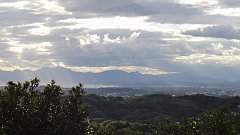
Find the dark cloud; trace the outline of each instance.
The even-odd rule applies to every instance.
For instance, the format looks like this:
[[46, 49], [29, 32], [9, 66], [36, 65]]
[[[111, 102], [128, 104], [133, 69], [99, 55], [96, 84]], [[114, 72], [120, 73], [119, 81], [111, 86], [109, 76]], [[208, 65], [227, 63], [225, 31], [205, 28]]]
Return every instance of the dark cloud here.
[[198, 9], [190, 6], [181, 5], [173, 2], [174, 1], [167, 1], [163, 0], [157, 1], [158, 0], [148, 1], [144, 0], [140, 1], [131, 1], [125, 0], [121, 1], [115, 0], [106, 0], [102, 1], [94, 0], [68, 0], [67, 2], [63, 0], [61, 0], [61, 5], [65, 7], [68, 10], [72, 12], [76, 12], [82, 14], [96, 15], [99, 16], [99, 15], [104, 16], [143, 16], [159, 14], [174, 14], [189, 15], [198, 14], [202, 11]]
[[219, 1], [223, 6], [232, 7], [239, 7], [240, 6], [240, 2], [237, 0], [219, 0]]
[[186, 31], [181, 34], [196, 36], [197, 37], [212, 37], [216, 38], [233, 39], [240, 39], [240, 30], [238, 29], [233, 28], [235, 27], [225, 25], [222, 25], [218, 26], [213, 26], [202, 29]]
[[6, 11], [0, 12], [1, 21], [0, 22], [0, 26], [3, 27], [11, 26], [15, 25], [19, 25], [30, 24], [36, 22], [42, 21], [45, 17], [45, 16], [37, 14], [35, 14], [26, 10], [7, 9]]
[[[119, 16], [149, 16], [149, 21], [164, 23], [168, 23], [185, 24], [187, 23], [192, 24], [217, 24], [221, 25], [225, 24], [237, 26], [239, 22], [240, 17], [235, 17], [220, 15], [208, 15], [204, 10], [206, 9], [191, 5], [183, 5], [175, 2], [171, 0], [165, 1], [167, 0], [153, 0], [149, 1], [145, 0], [135, 1], [126, 0], [122, 1], [114, 0], [105, 0], [100, 2], [96, 0], [70, 0], [66, 1], [62, 0], [59, 3], [67, 9], [65, 10], [71, 11], [75, 17], [85, 18], [88, 17], [97, 17], [102, 16], [106, 17]], [[229, 0], [232, 1], [234, 0]]]

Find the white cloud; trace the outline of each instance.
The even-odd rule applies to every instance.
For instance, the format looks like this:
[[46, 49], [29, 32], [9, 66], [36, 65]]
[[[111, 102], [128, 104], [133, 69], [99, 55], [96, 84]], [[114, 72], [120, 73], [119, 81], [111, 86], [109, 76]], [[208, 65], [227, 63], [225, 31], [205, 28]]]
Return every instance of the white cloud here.
[[240, 8], [226, 8], [219, 7], [211, 9], [210, 9], [207, 11], [206, 12], [211, 15], [215, 15], [218, 14], [228, 16], [233, 16], [240, 17], [239, 12], [240, 12]]
[[105, 43], [117, 43], [118, 44], [122, 42], [122, 40], [126, 40], [124, 38], [122, 39], [119, 37], [114, 38], [116, 39], [111, 39], [109, 36], [109, 34], [105, 34], [103, 40]]
[[216, 44], [212, 44], [213, 48], [218, 51], [224, 48], [224, 46], [220, 43]]
[[63, 62], [53, 62], [52, 65], [54, 67], [61, 67], [65, 68], [70, 69], [77, 72], [92, 72], [97, 73], [106, 71], [111, 70], [121, 70], [127, 72], [139, 72], [143, 74], [162, 75], [165, 74], [175, 74], [175, 72], [168, 72], [162, 71], [158, 69], [150, 68], [146, 67], [130, 66], [115, 66], [99, 67], [85, 67], [87, 66], [74, 67], [65, 65]]
[[90, 35], [92, 34], [88, 34], [84, 36], [80, 36], [76, 37], [79, 41], [81, 46], [88, 45], [86, 44], [100, 43], [101, 41], [100, 36], [99, 36], [96, 34]]
[[203, 24], [165, 24], [149, 21], [149, 17], [145, 16], [141, 16], [143, 17], [115, 17], [101, 18], [97, 18], [79, 19], [73, 18], [69, 19], [61, 20], [58, 22], [64, 24], [64, 28], [72, 29], [76, 29], [85, 28], [93, 30], [102, 29], [129, 29], [132, 31], [142, 30], [146, 31], [157, 32], [176, 33], [180, 32], [187, 29], [191, 30], [199, 28], [203, 28], [211, 25]]
[[206, 64], [206, 67], [208, 64], [215, 63], [230, 66], [237, 65], [240, 61], [240, 44], [228, 45], [224, 45], [221, 43], [212, 43], [210, 47], [205, 49], [196, 51], [189, 55], [175, 57], [175, 61], [177, 62], [181, 62], [185, 63], [194, 64], [198, 63], [201, 64]]
[[33, 28], [28, 30], [30, 34], [34, 35], [45, 36], [49, 34], [50, 34], [51, 30], [51, 28], [43, 26], [39, 26], [41, 27]]
[[136, 32], [132, 33], [132, 35], [128, 38], [134, 40], [138, 38], [139, 37], [141, 33], [139, 32]]
[[189, 56], [182, 56], [176, 57], [176, 60], [175, 61], [187, 63], [194, 64], [206, 64], [206, 66], [211, 63], [222, 64], [230, 66], [235, 65], [240, 62], [240, 56], [238, 55], [239, 56], [233, 55], [226, 55], [220, 56], [216, 55], [200, 54], [193, 54]]
[[[130, 36], [130, 37], [121, 36], [115, 37], [109, 37], [113, 35], [108, 34], [104, 34], [101, 38], [101, 36], [97, 34], [89, 34], [78, 36], [72, 36], [72, 38], [78, 39], [80, 43], [80, 46], [90, 45], [97, 44], [107, 45], [110, 44], [110, 45], [113, 44], [119, 44], [124, 42], [133, 41], [137, 39], [140, 35], [140, 32], [133, 32]], [[68, 39], [67, 41], [71, 40], [67, 37]]]

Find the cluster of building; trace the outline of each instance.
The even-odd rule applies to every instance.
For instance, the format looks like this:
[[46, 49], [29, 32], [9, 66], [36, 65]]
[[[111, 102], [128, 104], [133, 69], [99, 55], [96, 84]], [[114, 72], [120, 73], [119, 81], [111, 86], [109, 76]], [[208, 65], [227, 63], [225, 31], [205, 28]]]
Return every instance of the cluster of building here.
[[167, 94], [175, 96], [183, 95], [187, 95], [202, 94], [210, 96], [218, 96], [216, 97], [225, 96], [240, 96], [240, 88], [218, 88], [200, 87], [163, 87], [159, 88], [150, 88], [147, 90], [154, 91], [164, 94]]

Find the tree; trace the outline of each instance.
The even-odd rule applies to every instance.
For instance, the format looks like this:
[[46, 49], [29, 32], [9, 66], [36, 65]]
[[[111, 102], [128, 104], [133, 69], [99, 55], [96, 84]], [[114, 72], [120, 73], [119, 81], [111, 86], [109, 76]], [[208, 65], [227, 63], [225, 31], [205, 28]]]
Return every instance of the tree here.
[[240, 133], [240, 114], [236, 112], [230, 112], [228, 106], [224, 106], [216, 109], [211, 110], [206, 113], [201, 114], [199, 117], [194, 117], [186, 119], [183, 120], [179, 122], [169, 121], [162, 123], [159, 128], [156, 132], [156, 134], [165, 135], [214, 135], [239, 135]]
[[32, 134], [68, 134], [81, 135], [88, 134], [91, 130], [89, 126], [90, 125], [87, 118], [88, 107], [82, 103], [82, 97], [84, 94], [84, 90], [82, 84], [71, 89], [68, 94], [65, 94], [59, 85], [56, 85], [55, 81], [52, 81], [51, 83], [44, 87], [43, 91], [39, 91], [39, 79], [35, 78], [35, 79], [21, 83], [8, 82], [4, 89], [0, 90], [0, 134], [25, 134], [23, 135]]

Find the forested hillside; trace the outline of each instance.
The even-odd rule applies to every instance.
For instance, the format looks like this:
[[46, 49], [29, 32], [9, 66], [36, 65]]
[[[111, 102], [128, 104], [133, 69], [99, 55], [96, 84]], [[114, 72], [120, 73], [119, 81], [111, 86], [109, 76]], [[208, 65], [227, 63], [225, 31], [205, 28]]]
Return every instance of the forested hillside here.
[[144, 96], [134, 97], [118, 97], [108, 96], [110, 97], [99, 96], [91, 94], [84, 97], [84, 102], [90, 106], [90, 117], [95, 118], [117, 120], [140, 121], [157, 121], [165, 119], [171, 119], [178, 120], [186, 117], [195, 116], [210, 109], [216, 108], [225, 105], [230, 105], [231, 110], [236, 110], [240, 104], [240, 97], [233, 97], [225, 99], [217, 97], [201, 95], [195, 95], [172, 97], [174, 96], [157, 94]]

